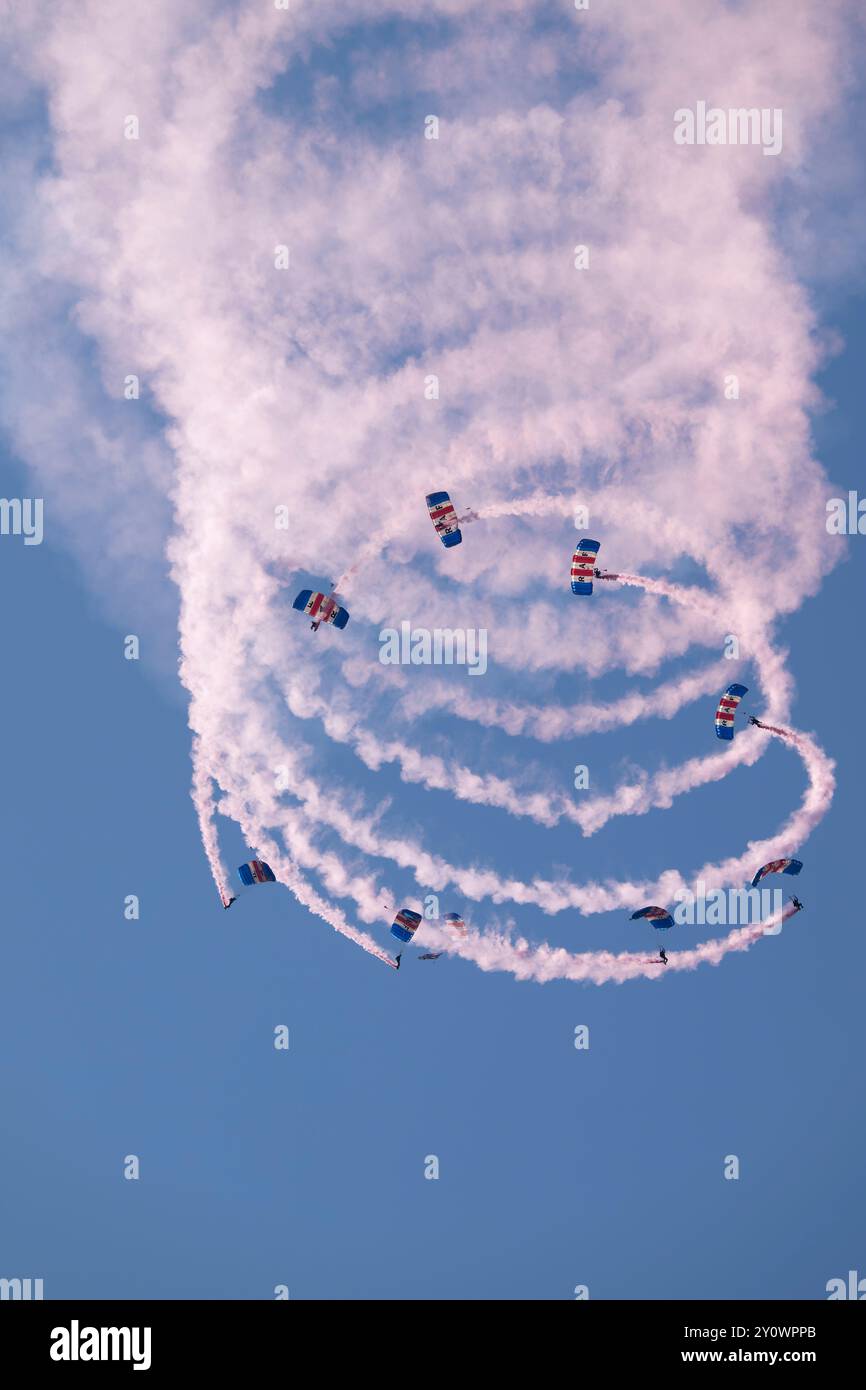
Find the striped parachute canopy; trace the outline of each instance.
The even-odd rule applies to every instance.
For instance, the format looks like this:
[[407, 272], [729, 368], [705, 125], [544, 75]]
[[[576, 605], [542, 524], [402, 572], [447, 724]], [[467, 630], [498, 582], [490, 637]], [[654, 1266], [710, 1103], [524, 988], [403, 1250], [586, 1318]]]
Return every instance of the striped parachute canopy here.
[[464, 937], [468, 934], [464, 921], [460, 915], [453, 912], [445, 913], [444, 921], [449, 929], [453, 931], [458, 935]]
[[717, 736], [721, 739], [731, 741], [734, 736], [734, 717], [738, 706], [742, 698], [747, 692], [747, 687], [736, 683], [729, 686], [720, 699], [715, 718], [715, 727]]
[[784, 858], [768, 862], [758, 870], [751, 881], [751, 888], [756, 887], [767, 875], [778, 873], [794, 876], [799, 874], [803, 866], [803, 862], [792, 858]]
[[238, 874], [243, 884], [250, 886], [257, 883], [272, 882], [276, 881], [274, 873], [264, 861], [255, 859], [238, 867]]
[[665, 909], [661, 907], [650, 905], [632, 914], [630, 920], [646, 919], [652, 921], [653, 926], [657, 929], [669, 929], [674, 923], [671, 914]]
[[458, 518], [455, 509], [448, 493], [443, 491], [427, 495], [425, 500], [431, 520], [444, 546], [450, 548], [462, 543], [462, 534], [459, 528]]
[[315, 622], [330, 624], [339, 629], [344, 629], [349, 620], [349, 613], [337, 604], [334, 598], [317, 591], [312, 591], [307, 589], [300, 592], [293, 602], [293, 609], [308, 614]]
[[600, 548], [600, 542], [588, 538], [580, 540], [574, 552], [571, 567], [571, 590], [574, 595], [591, 595], [595, 564], [598, 552]]
[[403, 942], [410, 942], [421, 921], [421, 914], [407, 909], [401, 909], [396, 916], [391, 927], [391, 934]]

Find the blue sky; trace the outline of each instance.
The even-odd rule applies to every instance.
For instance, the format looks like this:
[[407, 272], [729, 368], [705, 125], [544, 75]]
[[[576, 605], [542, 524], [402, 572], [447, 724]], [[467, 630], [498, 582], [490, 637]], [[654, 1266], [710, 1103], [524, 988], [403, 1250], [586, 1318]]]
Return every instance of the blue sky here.
[[[176, 673], [177, 594], [162, 556], [170, 448], [203, 439], [193, 390], [177, 409], [190, 431], [163, 435], [176, 378], [143, 329], [128, 353], [93, 284], [68, 288], [66, 261], [40, 310], [52, 333], [50, 353], [10, 355], [0, 448], [3, 497], [46, 492], [46, 541], [37, 548], [0, 536], [0, 596], [6, 645], [2, 859], [6, 889], [0, 999], [7, 1048], [0, 1101], [0, 1277], [43, 1278], [46, 1298], [271, 1298], [280, 1284], [296, 1299], [569, 1299], [580, 1284], [595, 1298], [823, 1298], [827, 1280], [865, 1266], [862, 990], [866, 951], [861, 920], [863, 593], [866, 539], [823, 538], [814, 500], [785, 489], [766, 544], [848, 549], [816, 594], [779, 626], [797, 689], [792, 715], [837, 761], [834, 805], [802, 849], [804, 913], [750, 951], [685, 975], [615, 986], [522, 983], [457, 958], [422, 964], [410, 949], [396, 975], [315, 919], [280, 885], [253, 890], [221, 912], [191, 804], [187, 699]], [[590, 839], [404, 784], [391, 766], [365, 779], [353, 755], [306, 721], [299, 731], [323, 780], [393, 800], [388, 819], [452, 862], [490, 864], [528, 879], [564, 866], [573, 879], [643, 878], [728, 857], [783, 823], [805, 788], [802, 765], [780, 744], [756, 763], [646, 815], [618, 819]], [[259, 97], [268, 120], [303, 114], [321, 80], [335, 177], [356, 152], [387, 150], [436, 92], [437, 68], [424, 69], [411, 25], [385, 22], [316, 49], [310, 76], [292, 69]], [[652, 770], [714, 752], [712, 697], [665, 719], [545, 746], [427, 714], [416, 731], [424, 750], [454, 748], [468, 765], [570, 794], [575, 763], [589, 764], [595, 788], [611, 791], [637, 764]], [[845, 343], [818, 378], [828, 404], [812, 416], [814, 453], [832, 481], [827, 496], [866, 488], [862, 457], [866, 321], [843, 212], [832, 212], [845, 276], [832, 282], [802, 252], [822, 237], [823, 178], [799, 223], [779, 196], [780, 238], [823, 323]], [[363, 244], [346, 233], [359, 361], [383, 348], [390, 370], [425, 314], [409, 283], [405, 323], [381, 285], [364, 283]], [[589, 917], [515, 912], [526, 936], [575, 949], [657, 949], [659, 935], [615, 912]], [[350, 382], [345, 417], [304, 378], [312, 432], [292, 434], [294, 397], [272, 407], [280, 468], [316, 446], [316, 421], [334, 429], [334, 456], [352, 458]], [[571, 58], [550, 71], [544, 44], [503, 107], [593, 91], [597, 75]], [[430, 451], [473, 444], [468, 425], [488, 383], [468, 372], [468, 397], [454, 388], [430, 434]], [[542, 671], [494, 671], [495, 691], [568, 702], [589, 690], [570, 670]], [[305, 303], [297, 288], [300, 337], [337, 380], [357, 346]], [[483, 125], [490, 93], [475, 87], [473, 45], [459, 51], [462, 115], [480, 119], [484, 177], [510, 147]], [[378, 444], [420, 440], [382, 390], [382, 415], [360, 439], [398, 492], [405, 464], [376, 454]], [[630, 635], [639, 641], [643, 595], [603, 593], [587, 618], [563, 586], [554, 615], [595, 637], [596, 614], [638, 614]], [[454, 304], [523, 285], [516, 253], [499, 286], [466, 230], [467, 280], [456, 282]], [[111, 391], [146, 342], [160, 366], [133, 417]], [[656, 677], [607, 668], [591, 693], [605, 702], [691, 667], [693, 650]], [[779, 335], [756, 341], [758, 359], [799, 340], [774, 277], [752, 268], [780, 315]], [[30, 131], [36, 168], [45, 169], [45, 109], [27, 96], [13, 138]], [[382, 49], [386, 101], [340, 91]], [[534, 362], [505, 337], [501, 358], [526, 374], [526, 448], [532, 452]], [[526, 522], [533, 546], [569, 555], [575, 531]], [[743, 519], [769, 484], [746, 466], [732, 482]], [[214, 397], [213, 417], [231, 445], [235, 399], [229, 377]], [[428, 332], [459, 355], [472, 336], [463, 321], [439, 320]], [[250, 854], [236, 823], [220, 821], [221, 844], [231, 870]], [[253, 428], [249, 455], [230, 458], [229, 476], [274, 458]], [[662, 471], [642, 475], [643, 487], [691, 476], [661, 443]], [[388, 559], [396, 622], [408, 567], [409, 550]], [[386, 878], [414, 906], [422, 895], [411, 874], [388, 868]], [[315, 177], [299, 195], [298, 225], [323, 201]], [[419, 65], [415, 92], [397, 82], [404, 44]], [[173, 324], [179, 361], [194, 354], [183, 308]], [[595, 393], [592, 361], [578, 357], [573, 392]], [[484, 523], [464, 528], [467, 564], [485, 545]], [[11, 195], [3, 212], [25, 247], [33, 209], [17, 224]], [[242, 293], [215, 253], [214, 284]], [[336, 243], [348, 197], [322, 224]], [[141, 636], [141, 660], [123, 660], [126, 633]], [[205, 320], [216, 364], [220, 364], [220, 323]], [[677, 577], [699, 580], [699, 567], [677, 555]], [[126, 895], [140, 897], [140, 920], [124, 920]], [[273, 1049], [276, 1026], [290, 1029], [289, 1051]], [[128, 1154], [140, 1159], [140, 1180], [123, 1179]], [[739, 1181], [722, 1177], [729, 1154], [740, 1159]], [[590, 1049], [574, 1049], [579, 1024], [590, 1027]], [[387, 485], [375, 471], [369, 489], [377, 505]], [[730, 293], [720, 255], [717, 305]], [[439, 1180], [424, 1179], [427, 1156], [439, 1158]], [[416, 573], [433, 574], [434, 539]], [[418, 233], [417, 207], [408, 203], [407, 236]], [[440, 906], [474, 912], [451, 891]], [[502, 63], [523, 44], [509, 30]], [[387, 919], [370, 933], [390, 949]], [[243, 551], [245, 513], [229, 543]], [[560, 469], [546, 454], [536, 482]], [[313, 546], [295, 569], [312, 576]], [[616, 569], [610, 534], [601, 560]], [[545, 226], [542, 200], [526, 214]], [[583, 164], [574, 185], [592, 186]]]

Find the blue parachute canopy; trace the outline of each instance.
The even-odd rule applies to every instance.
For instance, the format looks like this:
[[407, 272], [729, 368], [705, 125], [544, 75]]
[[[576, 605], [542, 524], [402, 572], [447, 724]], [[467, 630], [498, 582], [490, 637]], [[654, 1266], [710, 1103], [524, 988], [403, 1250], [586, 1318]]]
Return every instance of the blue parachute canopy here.
[[571, 567], [571, 590], [574, 595], [592, 595], [592, 581], [594, 575], [595, 563], [600, 546], [600, 542], [586, 538], [580, 540], [574, 552]]
[[400, 909], [391, 927], [391, 934], [401, 941], [410, 942], [421, 921], [421, 914], [407, 909]]
[[751, 883], [753, 889], [768, 875], [778, 873], [794, 876], [799, 874], [803, 866], [803, 862], [792, 858], [785, 858], [768, 862], [757, 871]]
[[427, 495], [425, 500], [432, 523], [444, 546], [450, 548], [462, 543], [462, 534], [459, 528], [458, 518], [455, 509], [448, 493], [443, 491]]
[[293, 609], [307, 613], [315, 622], [329, 624], [339, 629], [344, 629], [349, 620], [349, 613], [337, 604], [333, 596], [327, 596], [323, 592], [306, 589], [300, 592], [293, 602]]
[[264, 861], [254, 859], [238, 867], [238, 874], [242, 883], [248, 886], [258, 883], [271, 882], [276, 882], [274, 873]]
[[646, 919], [652, 921], [653, 926], [657, 929], [668, 929], [674, 925], [673, 918], [667, 910], [661, 907], [650, 905], [632, 914], [630, 920]]
[[715, 728], [717, 736], [721, 739], [729, 741], [734, 738], [734, 717], [738, 706], [742, 698], [747, 692], [748, 687], [735, 683], [730, 685], [720, 698], [715, 717]]
[[454, 912], [445, 913], [444, 921], [449, 929], [461, 936], [466, 936], [467, 930], [463, 918], [458, 914]]

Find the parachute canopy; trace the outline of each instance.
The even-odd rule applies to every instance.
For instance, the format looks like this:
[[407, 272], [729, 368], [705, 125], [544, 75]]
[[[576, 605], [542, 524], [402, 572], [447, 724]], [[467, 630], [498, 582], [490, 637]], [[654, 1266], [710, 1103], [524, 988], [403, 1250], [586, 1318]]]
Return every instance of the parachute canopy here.
[[729, 686], [720, 699], [715, 718], [715, 727], [717, 736], [721, 739], [731, 741], [734, 736], [734, 717], [738, 706], [742, 698], [747, 692], [747, 687], [734, 683]]
[[673, 926], [673, 919], [670, 913], [662, 907], [650, 905], [632, 914], [630, 920], [646, 919], [651, 921], [656, 929], [667, 929]]
[[767, 875], [778, 873], [794, 876], [799, 874], [803, 866], [803, 862], [792, 858], [785, 858], [768, 862], [757, 871], [751, 882], [751, 888], [756, 887]]
[[255, 859], [238, 867], [238, 874], [241, 880], [245, 885], [250, 886], [256, 883], [275, 882], [275, 875], [269, 866], [263, 861]]
[[467, 930], [464, 922], [461, 916], [455, 912], [445, 913], [444, 920], [450, 930], [461, 936], [466, 936]]
[[391, 934], [401, 941], [410, 942], [421, 921], [421, 914], [407, 909], [401, 909], [396, 916], [391, 927]]
[[586, 538], [580, 540], [574, 552], [571, 567], [571, 590], [574, 595], [590, 595], [592, 591], [592, 582], [597, 554], [600, 548], [600, 542]]
[[427, 495], [426, 502], [431, 520], [444, 546], [448, 548], [458, 545], [462, 542], [462, 535], [459, 527], [457, 514], [448, 493], [443, 491]]
[[317, 623], [328, 623], [339, 629], [345, 628], [349, 620], [349, 613], [338, 605], [334, 598], [317, 591], [302, 590], [295, 599], [293, 603], [293, 608], [298, 611], [306, 613]]

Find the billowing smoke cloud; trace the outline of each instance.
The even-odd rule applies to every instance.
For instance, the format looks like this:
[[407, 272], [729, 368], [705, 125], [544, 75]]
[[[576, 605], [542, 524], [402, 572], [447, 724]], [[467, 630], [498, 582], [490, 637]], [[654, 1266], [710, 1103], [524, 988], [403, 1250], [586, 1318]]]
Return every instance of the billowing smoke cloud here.
[[[61, 0], [36, 19], [20, 9], [9, 18], [8, 50], [23, 75], [6, 102], [45, 101], [50, 125], [4, 172], [17, 258], [3, 312], [10, 385], [2, 410], [14, 444], [54, 497], [82, 554], [99, 556], [99, 577], [171, 573], [179, 594], [180, 677], [189, 694], [194, 798], [215, 883], [229, 893], [216, 813], [231, 817], [308, 910], [373, 954], [388, 958], [368, 931], [399, 898], [384, 874], [411, 874], [420, 889], [452, 885], [467, 900], [593, 913], [671, 897], [687, 880], [681, 868], [663, 868], [654, 882], [521, 881], [489, 865], [448, 863], [376, 792], [376, 772], [392, 766], [409, 789], [443, 791], [463, 802], [597, 835], [615, 818], [657, 810], [761, 757], [771, 738], [745, 729], [731, 748], [628, 780], [581, 803], [459, 753], [467, 726], [543, 743], [677, 715], [736, 676], [721, 644], [733, 633], [784, 743], [804, 761], [808, 788], [783, 826], [701, 873], [718, 885], [741, 881], [759, 860], [798, 850], [833, 798], [833, 767], [813, 737], [790, 730], [793, 688], [776, 635], [780, 621], [816, 591], [829, 561], [823, 517], [828, 484], [810, 451], [809, 421], [822, 349], [809, 301], [782, 253], [778, 217], [844, 94], [839, 80], [851, 7], [679, 0], [607, 3], [582, 13], [532, 0], [365, 0], [348, 8], [334, 0], [282, 10], [248, 0], [217, 6], [151, 0], [118, 8], [108, 0]], [[539, 980], [658, 978], [642, 959], [529, 945], [511, 930], [479, 925], [457, 942], [426, 923], [422, 934], [483, 967]], [[403, 617], [434, 627], [488, 630], [491, 666], [484, 691], [378, 662], [378, 632]], [[755, 148], [675, 145], [673, 112], [702, 97], [718, 106], [783, 109], [785, 147], [775, 159]], [[562, 601], [566, 535], [604, 533], [604, 554], [629, 569], [582, 608], [577, 651], [574, 606]], [[349, 628], [312, 635], [288, 606], [297, 588], [334, 584], [352, 611]], [[474, 514], [465, 545], [446, 553], [435, 543], [422, 496], [441, 485]], [[578, 672], [589, 681], [618, 671], [656, 686], [604, 702], [551, 696], [552, 681]], [[681, 970], [752, 945], [759, 927], [671, 956]], [[35, 391], [18, 364], [45, 342], [58, 392]], [[446, 715], [454, 726], [455, 750], [434, 752], [420, 736], [427, 720]], [[354, 759], [353, 789], [333, 773], [325, 748]], [[139, 405], [122, 400], [130, 373], [143, 384]], [[82, 384], [81, 338], [95, 366]], [[696, 665], [665, 679], [666, 667], [695, 657]], [[112, 546], [93, 545], [96, 521]]]

